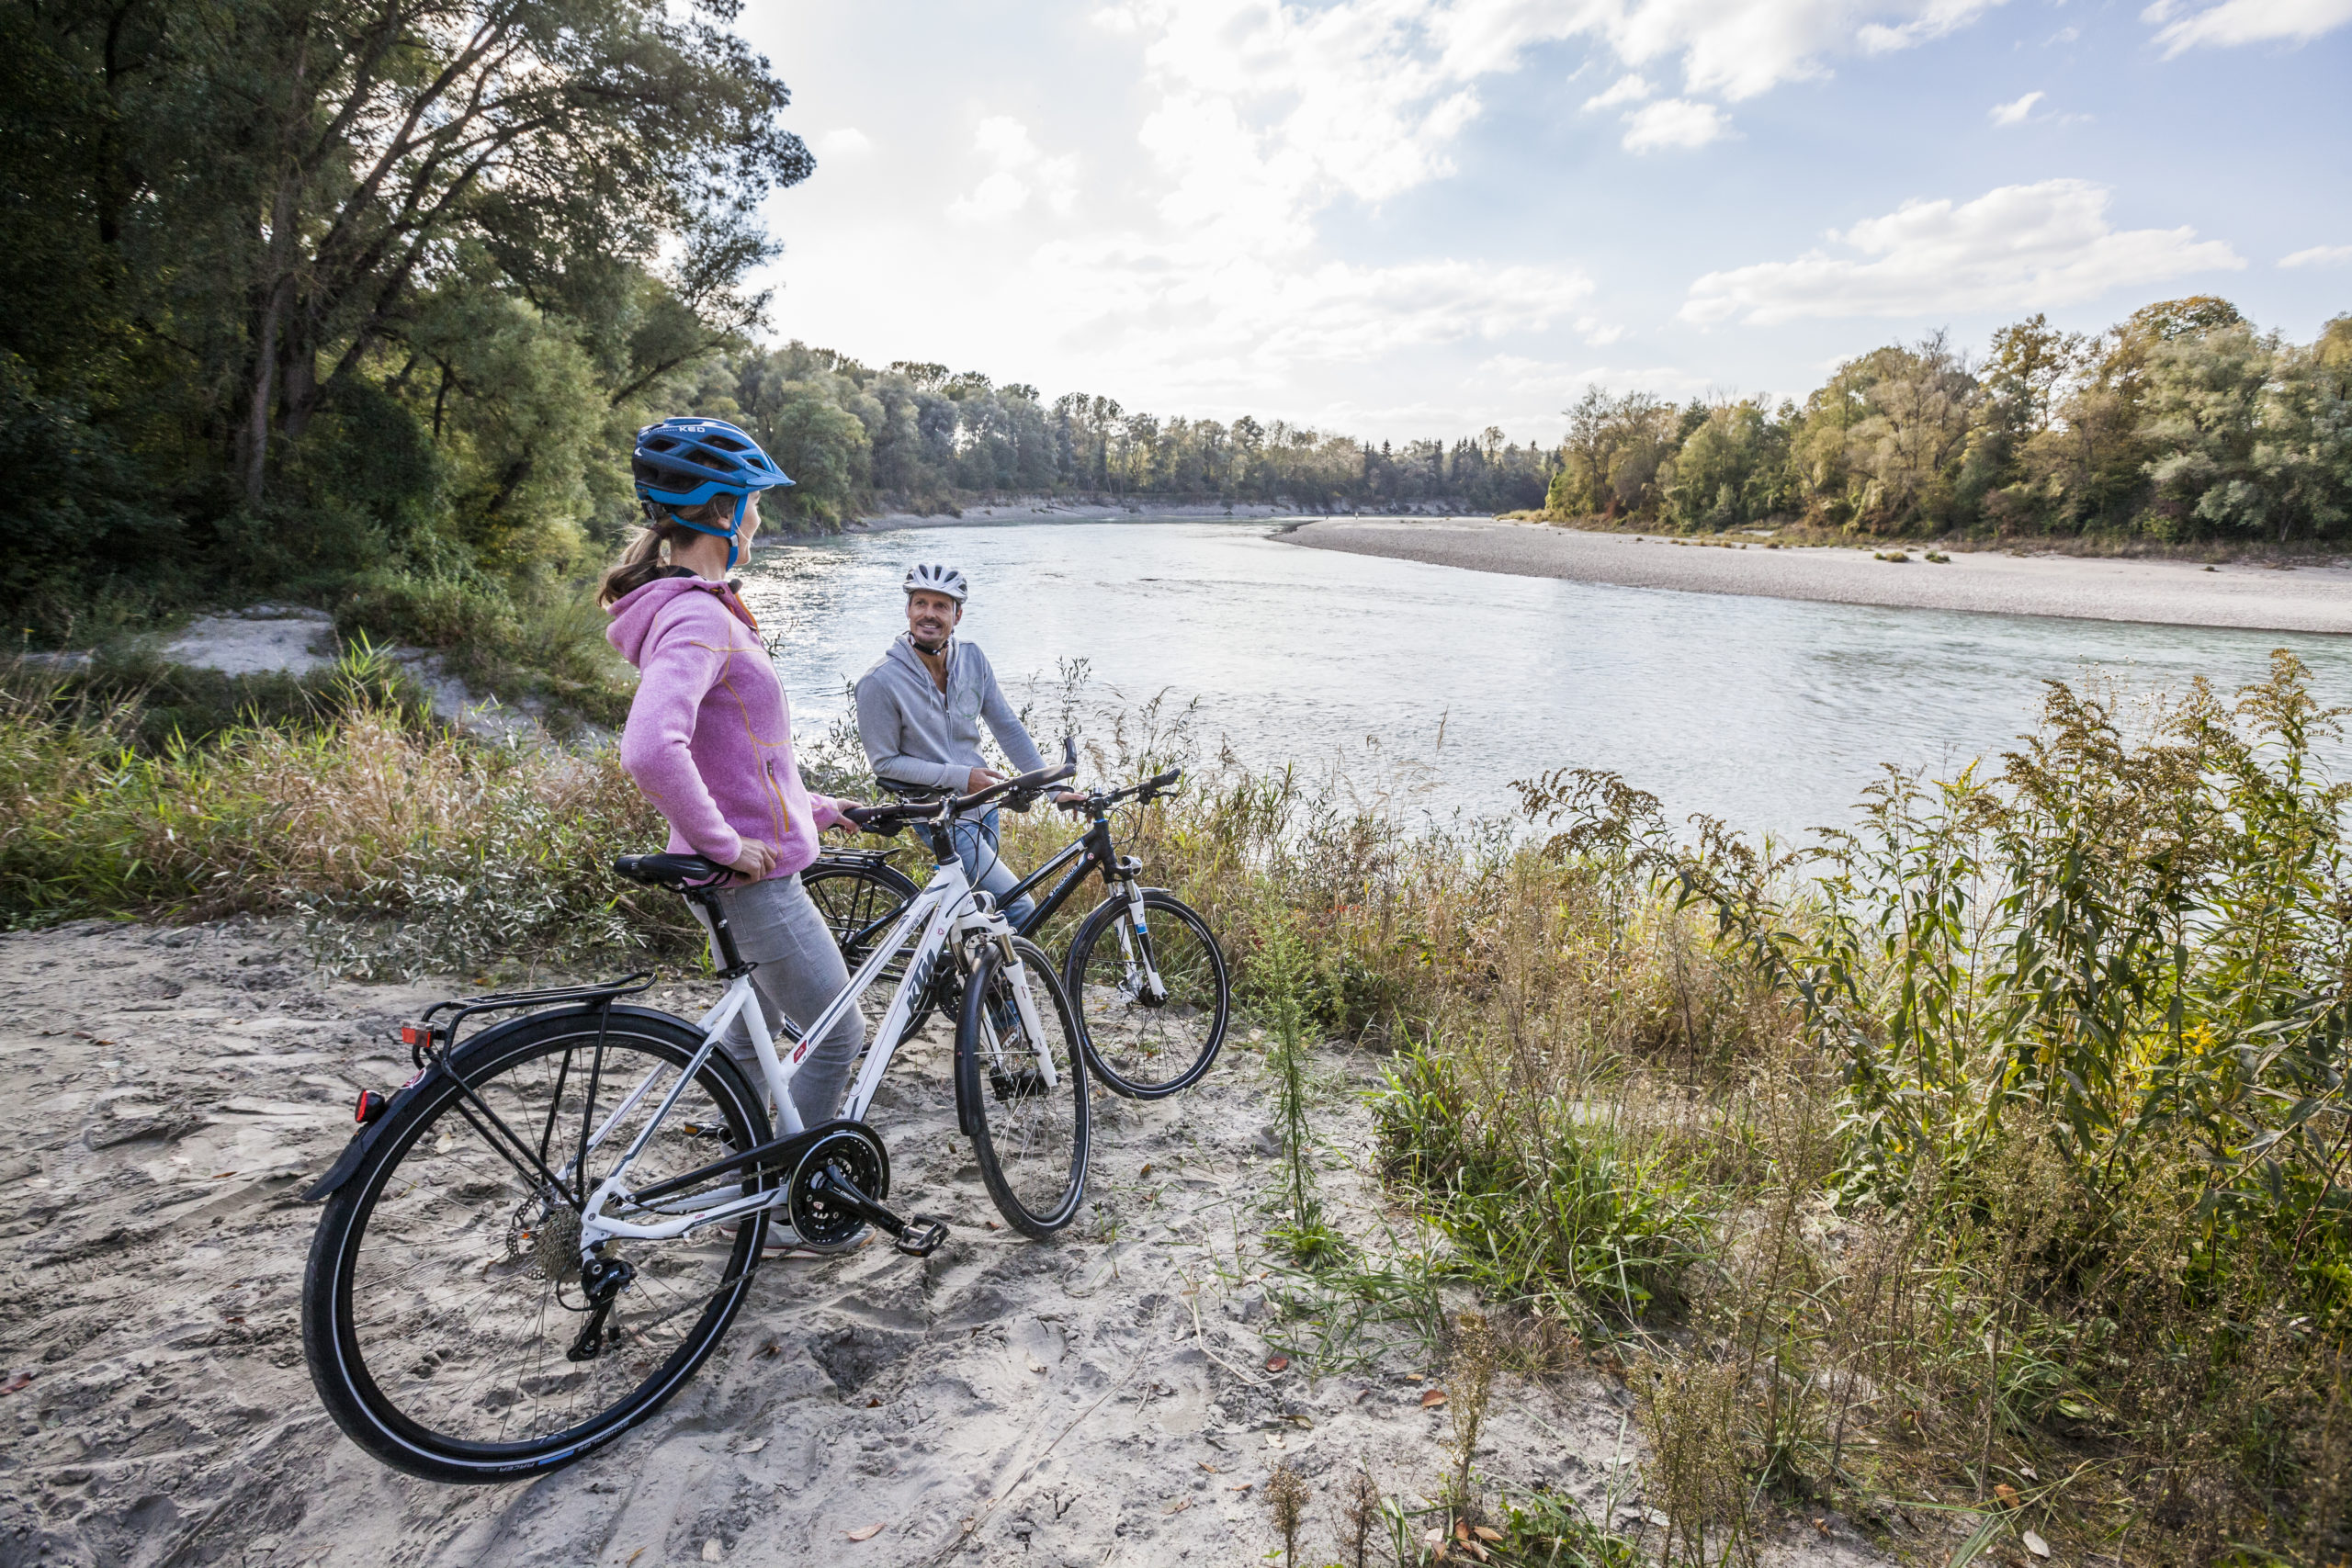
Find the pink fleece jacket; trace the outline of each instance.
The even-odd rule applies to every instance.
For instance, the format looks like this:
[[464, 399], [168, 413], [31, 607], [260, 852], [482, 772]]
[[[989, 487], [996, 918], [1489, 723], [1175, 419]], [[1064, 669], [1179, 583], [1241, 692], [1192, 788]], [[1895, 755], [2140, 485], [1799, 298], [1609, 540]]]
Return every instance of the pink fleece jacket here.
[[834, 800], [808, 792], [794, 763], [788, 703], [749, 614], [724, 585], [698, 578], [659, 578], [613, 604], [607, 638], [641, 673], [620, 741], [622, 765], [671, 824], [670, 852], [693, 852], [727, 864], [740, 856], [746, 840], [764, 841], [776, 852], [771, 877], [792, 875], [816, 859], [820, 829], [843, 820]]

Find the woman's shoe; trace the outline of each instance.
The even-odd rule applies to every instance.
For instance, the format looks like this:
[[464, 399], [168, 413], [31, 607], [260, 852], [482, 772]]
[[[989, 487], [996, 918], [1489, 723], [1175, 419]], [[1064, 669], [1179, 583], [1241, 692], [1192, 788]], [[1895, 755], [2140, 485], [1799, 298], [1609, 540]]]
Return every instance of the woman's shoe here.
[[[788, 1222], [771, 1218], [761, 1251], [763, 1258], [789, 1256], [814, 1258], [823, 1256], [823, 1251], [804, 1242]], [[718, 1226], [720, 1235], [731, 1242], [737, 1235], [739, 1227], [731, 1223]]]

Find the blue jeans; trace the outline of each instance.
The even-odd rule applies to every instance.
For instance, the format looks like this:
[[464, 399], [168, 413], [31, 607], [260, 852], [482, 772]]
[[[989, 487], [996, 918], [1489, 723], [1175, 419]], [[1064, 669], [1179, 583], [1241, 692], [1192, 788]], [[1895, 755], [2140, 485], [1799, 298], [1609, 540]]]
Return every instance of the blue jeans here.
[[995, 897], [1000, 909], [1017, 929], [1023, 925], [1034, 910], [1033, 903], [1026, 896], [1006, 903], [1006, 897], [1021, 878], [999, 856], [1000, 811], [992, 809], [976, 818], [960, 818], [952, 827], [952, 840], [969, 883]]

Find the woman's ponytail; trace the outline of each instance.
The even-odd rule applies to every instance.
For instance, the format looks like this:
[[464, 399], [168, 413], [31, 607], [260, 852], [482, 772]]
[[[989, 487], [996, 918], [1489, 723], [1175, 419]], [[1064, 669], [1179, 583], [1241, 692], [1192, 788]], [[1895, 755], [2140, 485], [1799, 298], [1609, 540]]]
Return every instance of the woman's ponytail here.
[[660, 576], [666, 570], [662, 547], [679, 545], [699, 531], [684, 526], [679, 519], [725, 527], [733, 517], [734, 498], [726, 497], [696, 505], [659, 511], [648, 506], [648, 523], [600, 580], [598, 604], [606, 608]]
[[677, 525], [666, 519], [641, 528], [616, 562], [603, 575], [598, 592], [599, 606], [607, 607], [655, 579], [663, 570], [662, 547], [673, 538]]

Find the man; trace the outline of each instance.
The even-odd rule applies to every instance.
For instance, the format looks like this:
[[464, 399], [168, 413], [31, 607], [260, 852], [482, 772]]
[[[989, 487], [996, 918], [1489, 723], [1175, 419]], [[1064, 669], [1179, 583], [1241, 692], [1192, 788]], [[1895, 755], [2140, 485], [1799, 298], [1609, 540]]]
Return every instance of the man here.
[[[987, 768], [979, 752], [978, 728], [983, 720], [1017, 772], [1031, 772], [1046, 765], [1036, 746], [1005, 697], [989, 661], [978, 647], [954, 637], [969, 591], [963, 574], [949, 566], [916, 565], [904, 575], [908, 628], [856, 684], [856, 703], [861, 739], [877, 780], [893, 789], [914, 794], [974, 793], [1005, 777]], [[1003, 912], [1017, 927], [1034, 908], [1027, 897], [1003, 902], [1019, 879], [998, 857], [999, 813], [992, 808], [978, 818], [958, 823], [954, 832], [957, 853], [972, 884], [995, 895]]]

